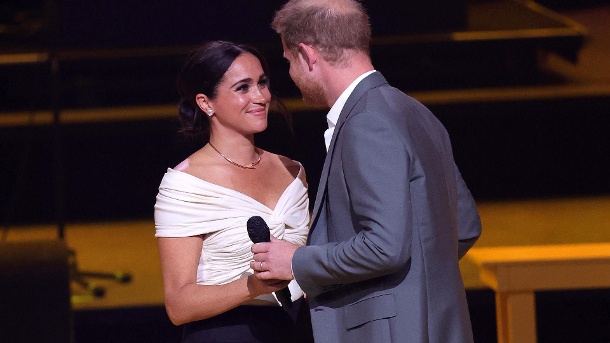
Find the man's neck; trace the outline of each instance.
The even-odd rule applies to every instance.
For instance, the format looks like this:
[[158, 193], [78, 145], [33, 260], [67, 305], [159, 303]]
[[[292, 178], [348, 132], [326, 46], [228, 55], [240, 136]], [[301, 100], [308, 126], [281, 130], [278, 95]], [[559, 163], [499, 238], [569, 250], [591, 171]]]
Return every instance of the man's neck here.
[[326, 65], [325, 76], [324, 82], [327, 105], [331, 107], [350, 84], [360, 76], [365, 73], [375, 69], [367, 56], [363, 54], [355, 54], [351, 57], [350, 66], [342, 68]]

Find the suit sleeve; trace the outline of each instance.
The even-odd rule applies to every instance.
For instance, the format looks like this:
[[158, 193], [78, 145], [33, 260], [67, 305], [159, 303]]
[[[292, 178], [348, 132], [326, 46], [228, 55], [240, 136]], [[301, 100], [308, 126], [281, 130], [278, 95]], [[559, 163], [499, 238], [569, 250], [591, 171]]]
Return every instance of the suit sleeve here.
[[409, 158], [401, 140], [390, 124], [381, 117], [368, 112], [363, 112], [351, 115], [342, 127], [341, 161], [346, 190], [332, 190], [330, 183], [328, 192], [339, 191], [348, 191], [352, 211], [352, 221], [340, 224], [354, 226], [340, 230], [353, 230], [357, 233], [350, 240], [322, 245], [302, 247], [297, 250], [293, 259], [294, 276], [309, 296], [314, 296], [342, 285], [361, 281], [392, 273], [404, 267], [409, 262], [411, 241], [411, 228], [404, 227], [411, 224], [411, 199], [408, 174], [409, 166]]

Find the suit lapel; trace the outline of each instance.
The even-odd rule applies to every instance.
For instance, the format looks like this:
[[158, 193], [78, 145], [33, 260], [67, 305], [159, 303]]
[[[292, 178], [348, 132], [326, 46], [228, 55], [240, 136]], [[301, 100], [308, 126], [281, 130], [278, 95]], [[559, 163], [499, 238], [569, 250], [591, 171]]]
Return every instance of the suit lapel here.
[[343, 124], [346, 120], [354, 107], [363, 95], [369, 90], [379, 86], [388, 82], [379, 72], [374, 72], [363, 79], [356, 87], [347, 100], [339, 116], [325, 160], [323, 167], [312, 214], [312, 225], [311, 229], [313, 229], [320, 213], [320, 209], [327, 189], [327, 184], [331, 161], [336, 143], [336, 138]]

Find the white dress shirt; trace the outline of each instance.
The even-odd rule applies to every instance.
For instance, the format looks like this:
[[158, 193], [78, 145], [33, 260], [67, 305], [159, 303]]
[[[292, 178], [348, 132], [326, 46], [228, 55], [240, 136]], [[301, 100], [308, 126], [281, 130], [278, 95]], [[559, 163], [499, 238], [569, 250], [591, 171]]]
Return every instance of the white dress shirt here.
[[361, 80], [375, 71], [376, 70], [372, 70], [363, 74], [353, 81], [343, 92], [336, 101], [328, 112], [327, 117], [328, 129], [324, 133], [325, 144], [328, 151], [334, 131], [337, 122], [340, 114], [347, 100], [355, 88]]

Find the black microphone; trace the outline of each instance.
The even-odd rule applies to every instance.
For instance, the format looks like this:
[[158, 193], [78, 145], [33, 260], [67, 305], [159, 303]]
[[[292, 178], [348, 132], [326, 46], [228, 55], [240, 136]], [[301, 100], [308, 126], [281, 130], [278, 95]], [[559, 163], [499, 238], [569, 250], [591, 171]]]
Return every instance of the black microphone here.
[[253, 216], [248, 219], [247, 224], [247, 231], [250, 238], [253, 243], [266, 242], [270, 242], [270, 230], [268, 226], [264, 220], [259, 216]]
[[[268, 226], [264, 220], [259, 216], [253, 216], [248, 219], [247, 224], [247, 231], [250, 238], [253, 243], [270, 242], [270, 230]], [[290, 289], [286, 287], [274, 293], [284, 308], [290, 308], [292, 305]]]

